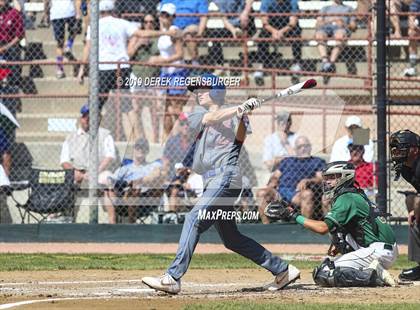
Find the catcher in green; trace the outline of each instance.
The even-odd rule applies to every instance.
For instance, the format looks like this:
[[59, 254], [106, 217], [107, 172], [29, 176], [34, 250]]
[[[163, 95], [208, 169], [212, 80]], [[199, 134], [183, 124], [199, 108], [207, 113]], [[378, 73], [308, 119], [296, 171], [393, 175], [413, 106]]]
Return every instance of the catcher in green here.
[[340, 161], [329, 163], [323, 172], [323, 180], [324, 194], [327, 199], [331, 199], [332, 205], [331, 209], [326, 215], [323, 221], [308, 219], [301, 215], [297, 209], [282, 201], [273, 203], [267, 206], [264, 212], [268, 217], [286, 220], [294, 220], [299, 224], [316, 233], [323, 234], [330, 233], [332, 243], [328, 252], [329, 256], [339, 256], [334, 259], [326, 258], [313, 272], [313, 278], [316, 284], [323, 286], [339, 287], [360, 286], [395, 286], [395, 281], [386, 269], [390, 268], [397, 258], [398, 251], [394, 234], [391, 228], [382, 218], [378, 216], [374, 206], [368, 199], [362, 190], [356, 187], [354, 178], [355, 174], [355, 169], [353, 165], [347, 162]]

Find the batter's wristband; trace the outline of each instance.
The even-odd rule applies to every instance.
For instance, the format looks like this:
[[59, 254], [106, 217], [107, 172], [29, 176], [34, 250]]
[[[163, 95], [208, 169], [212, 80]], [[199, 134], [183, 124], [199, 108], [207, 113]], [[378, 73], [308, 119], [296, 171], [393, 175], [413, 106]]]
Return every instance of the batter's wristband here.
[[304, 225], [304, 223], [306, 219], [304, 216], [300, 215], [299, 214], [296, 218], [296, 222], [299, 224]]

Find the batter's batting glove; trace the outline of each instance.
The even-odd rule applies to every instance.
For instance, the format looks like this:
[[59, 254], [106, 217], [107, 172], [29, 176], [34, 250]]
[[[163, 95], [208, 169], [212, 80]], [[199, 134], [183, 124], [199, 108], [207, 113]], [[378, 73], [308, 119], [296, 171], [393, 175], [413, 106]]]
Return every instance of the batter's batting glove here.
[[264, 214], [271, 219], [289, 221], [295, 221], [297, 216], [301, 214], [300, 213], [297, 207], [282, 199], [280, 200], [274, 201], [268, 204], [264, 210]]
[[261, 106], [261, 100], [260, 100], [256, 98], [251, 98], [247, 100], [239, 106], [238, 107], [237, 113], [238, 117], [242, 117], [245, 114], [247, 114]]

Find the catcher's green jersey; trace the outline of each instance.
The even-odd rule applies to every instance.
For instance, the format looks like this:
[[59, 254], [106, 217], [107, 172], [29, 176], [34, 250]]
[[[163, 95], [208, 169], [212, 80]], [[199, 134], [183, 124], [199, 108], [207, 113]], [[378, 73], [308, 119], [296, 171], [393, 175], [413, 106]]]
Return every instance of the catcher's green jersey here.
[[396, 242], [394, 233], [391, 227], [379, 217], [374, 218], [377, 224], [378, 232], [376, 235], [371, 223], [368, 218], [370, 209], [368, 202], [359, 194], [355, 193], [345, 193], [338, 197], [334, 203], [330, 211], [326, 215], [324, 220], [330, 231], [334, 230], [337, 227], [344, 227], [346, 231], [348, 231], [361, 247], [368, 247], [371, 243], [378, 242], [382, 242], [390, 244], [394, 244]]

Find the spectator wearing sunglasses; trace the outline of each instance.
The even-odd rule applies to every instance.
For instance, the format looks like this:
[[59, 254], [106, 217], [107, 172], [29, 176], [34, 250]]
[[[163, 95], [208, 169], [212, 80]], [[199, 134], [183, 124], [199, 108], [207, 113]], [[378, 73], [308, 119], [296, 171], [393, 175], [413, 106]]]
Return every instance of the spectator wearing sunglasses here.
[[295, 205], [300, 207], [302, 215], [309, 218], [316, 219], [322, 218], [323, 212], [315, 207], [321, 207], [322, 189], [322, 171], [326, 163], [322, 158], [311, 156], [312, 146], [308, 138], [304, 136], [299, 136], [295, 142], [295, 156], [284, 158], [278, 165], [276, 169], [271, 176], [266, 188], [259, 190], [257, 195], [261, 201], [259, 209], [263, 224], [268, 224], [269, 220], [264, 214], [264, 209], [270, 202], [281, 198]]

